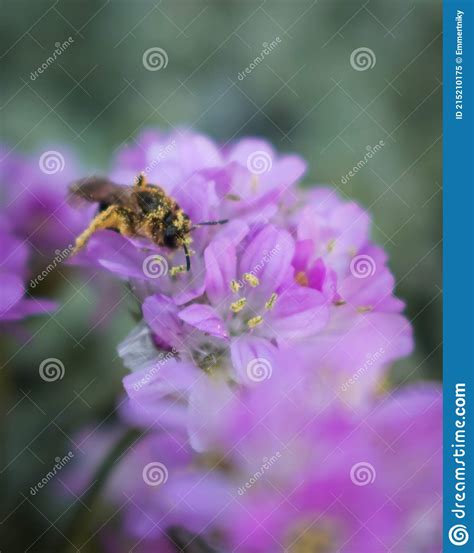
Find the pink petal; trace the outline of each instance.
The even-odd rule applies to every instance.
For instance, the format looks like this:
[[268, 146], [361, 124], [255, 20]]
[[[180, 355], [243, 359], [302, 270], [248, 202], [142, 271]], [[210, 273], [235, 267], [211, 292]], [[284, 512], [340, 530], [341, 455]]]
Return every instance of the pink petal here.
[[248, 385], [258, 383], [271, 377], [273, 372], [273, 368], [277, 365], [276, 361], [278, 353], [277, 348], [271, 344], [269, 340], [257, 337], [244, 335], [232, 341], [231, 348], [231, 355], [232, 361], [238, 380]]
[[312, 289], [296, 287], [286, 291], [277, 300], [269, 321], [269, 325], [275, 332], [277, 340], [281, 339], [288, 340], [306, 338], [315, 334], [322, 330], [326, 325], [329, 319], [329, 310], [325, 297], [322, 293]]
[[160, 342], [169, 346], [176, 344], [177, 340], [182, 333], [182, 323], [178, 316], [179, 307], [168, 297], [157, 294], [145, 299], [142, 309], [144, 318], [149, 326], [157, 336]]
[[230, 286], [232, 279], [235, 279], [236, 271], [236, 255], [235, 246], [227, 240], [218, 240], [211, 243], [206, 249], [204, 253], [206, 270], [206, 291], [209, 298], [212, 303], [216, 304], [220, 302], [231, 293]]
[[212, 307], [201, 304], [193, 304], [180, 311], [178, 315], [180, 319], [205, 333], [220, 338], [225, 339], [229, 338], [225, 324], [217, 312]]
[[251, 273], [257, 276], [261, 283], [261, 287], [258, 288], [259, 294], [265, 295], [276, 290], [287, 275], [294, 253], [294, 242], [290, 235], [287, 231], [281, 230], [272, 225], [268, 225], [261, 230], [250, 243], [245, 250], [240, 263], [239, 272], [242, 274], [246, 272]]

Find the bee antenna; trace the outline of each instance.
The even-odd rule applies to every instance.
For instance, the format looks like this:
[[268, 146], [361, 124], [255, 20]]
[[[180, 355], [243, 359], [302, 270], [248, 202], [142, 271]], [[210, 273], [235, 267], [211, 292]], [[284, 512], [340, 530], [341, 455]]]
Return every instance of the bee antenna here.
[[191, 263], [189, 250], [186, 244], [187, 243], [183, 243], [183, 247], [186, 259], [186, 269], [189, 273], [191, 267]]
[[207, 226], [220, 225], [228, 223], [230, 221], [227, 219], [224, 220], [212, 221], [201, 222], [196, 224], [192, 226], [191, 230], [193, 230], [202, 226]]

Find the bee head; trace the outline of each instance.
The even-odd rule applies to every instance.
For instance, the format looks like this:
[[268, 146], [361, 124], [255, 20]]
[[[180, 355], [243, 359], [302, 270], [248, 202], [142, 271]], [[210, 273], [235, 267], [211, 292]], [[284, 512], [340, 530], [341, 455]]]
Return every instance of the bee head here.
[[163, 220], [164, 224], [163, 241], [165, 246], [172, 248], [180, 247], [190, 242], [190, 233], [192, 229], [192, 224], [189, 216], [180, 209], [169, 212]]
[[182, 236], [176, 226], [171, 224], [165, 228], [164, 233], [163, 241], [165, 246], [171, 249], [175, 249], [182, 244]]

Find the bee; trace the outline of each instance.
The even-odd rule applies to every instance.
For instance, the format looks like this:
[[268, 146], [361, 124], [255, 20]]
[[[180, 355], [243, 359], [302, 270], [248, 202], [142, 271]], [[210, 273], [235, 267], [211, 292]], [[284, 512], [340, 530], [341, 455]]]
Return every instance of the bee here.
[[186, 271], [190, 270], [191, 265], [189, 245], [192, 241], [191, 234], [193, 230], [202, 226], [226, 224], [228, 220], [210, 221], [193, 224], [189, 217], [172, 197], [168, 196], [162, 188], [157, 185], [148, 183], [145, 175], [140, 173], [132, 186], [123, 186], [115, 183], [104, 177], [90, 177], [75, 182], [70, 189], [73, 197], [99, 204], [99, 211], [88, 227], [76, 239], [73, 255], [83, 249], [92, 235], [97, 231], [103, 229], [112, 229], [127, 237], [145, 237], [158, 246], [173, 250], [183, 248], [186, 260]]

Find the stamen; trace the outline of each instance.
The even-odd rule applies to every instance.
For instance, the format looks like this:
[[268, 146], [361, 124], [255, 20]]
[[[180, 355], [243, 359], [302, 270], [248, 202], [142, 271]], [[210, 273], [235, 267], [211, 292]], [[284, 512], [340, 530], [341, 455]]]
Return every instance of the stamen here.
[[269, 299], [265, 304], [265, 309], [269, 310], [273, 309], [274, 306], [278, 297], [279, 296], [275, 293], [272, 293]]
[[259, 325], [263, 322], [263, 317], [259, 315], [250, 319], [247, 323], [248, 327], [252, 329]]
[[242, 298], [238, 300], [232, 303], [231, 302], [230, 308], [234, 313], [238, 313], [239, 312], [243, 309], [246, 304], [247, 300], [246, 298]]
[[309, 281], [307, 275], [304, 271], [299, 271], [295, 276], [295, 281], [301, 286], [306, 287], [309, 285]]
[[232, 280], [230, 284], [230, 287], [233, 292], [236, 293], [238, 292], [242, 285], [237, 281], [236, 280]]
[[254, 275], [250, 273], [244, 273], [243, 278], [253, 287], [257, 287], [260, 283], [259, 279]]
[[334, 239], [330, 239], [327, 245], [327, 250], [330, 254], [333, 251], [336, 243], [336, 240]]
[[175, 276], [175, 275], [187, 272], [187, 270], [185, 266], [183, 265], [177, 265], [179, 266], [175, 266], [170, 269], [169, 272], [171, 276]]
[[337, 306], [341, 306], [346, 304], [346, 301], [342, 299], [341, 299], [334, 301], [334, 305]]
[[357, 311], [360, 313], [364, 313], [372, 311], [372, 306], [359, 306], [358, 308], [357, 306]]

